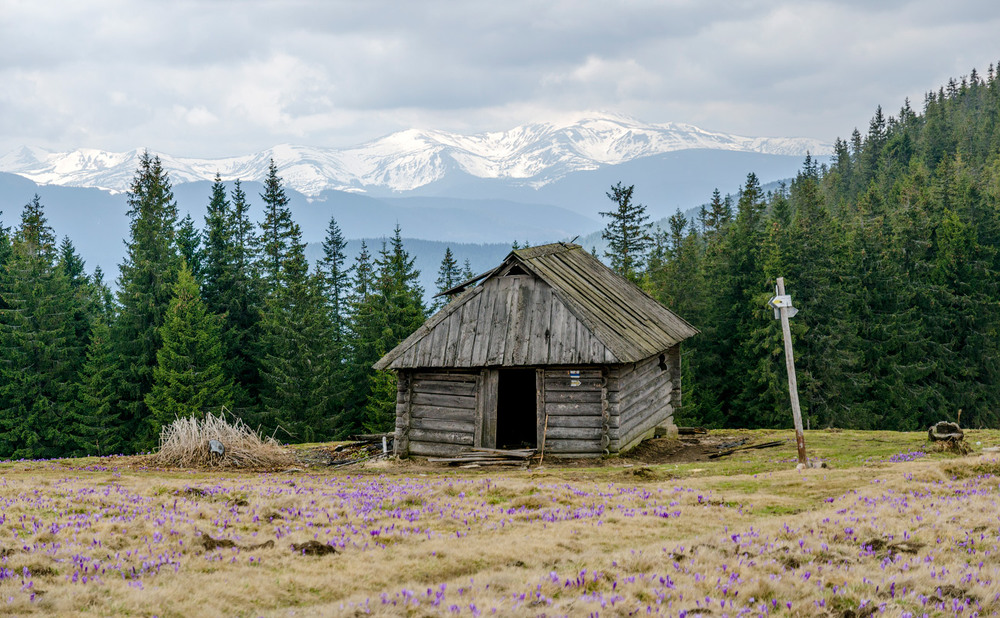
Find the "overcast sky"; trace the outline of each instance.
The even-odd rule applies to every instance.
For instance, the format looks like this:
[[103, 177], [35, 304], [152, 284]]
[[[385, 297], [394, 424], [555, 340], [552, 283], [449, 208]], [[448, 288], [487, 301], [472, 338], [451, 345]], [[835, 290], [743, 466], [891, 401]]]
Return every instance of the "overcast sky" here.
[[907, 96], [921, 110], [924, 92], [1000, 60], [1000, 7], [994, 0], [716, 1], [456, 0], [265, 1], [0, 0], [0, 155], [23, 144], [63, 150], [85, 147], [119, 151], [142, 147], [181, 156], [213, 157], [251, 153], [281, 143], [340, 147], [358, 144], [404, 128], [433, 128], [469, 133], [498, 130], [585, 110], [617, 111], [648, 122], [687, 122], [706, 129], [753, 136], [847, 137], [855, 125], [864, 129], [877, 104], [894, 114]]

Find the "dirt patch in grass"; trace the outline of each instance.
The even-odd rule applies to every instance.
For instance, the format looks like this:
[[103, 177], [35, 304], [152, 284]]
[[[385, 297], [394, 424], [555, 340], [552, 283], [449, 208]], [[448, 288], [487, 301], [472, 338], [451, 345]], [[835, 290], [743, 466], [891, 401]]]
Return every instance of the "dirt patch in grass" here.
[[241, 545], [229, 539], [217, 539], [206, 534], [202, 534], [197, 542], [207, 551], [214, 551], [218, 549], [233, 549], [248, 550], [269, 549], [274, 547], [274, 540], [269, 540], [259, 544]]
[[646, 464], [689, 463], [710, 461], [712, 456], [728, 449], [751, 444], [747, 438], [728, 434], [715, 434], [702, 436], [677, 438], [673, 437], [665, 437], [646, 440], [624, 455], [624, 459]]
[[333, 547], [329, 545], [321, 543], [315, 540], [310, 540], [300, 544], [293, 543], [292, 548], [294, 551], [303, 555], [315, 556], [319, 556], [331, 554], [336, 554], [337, 550]]

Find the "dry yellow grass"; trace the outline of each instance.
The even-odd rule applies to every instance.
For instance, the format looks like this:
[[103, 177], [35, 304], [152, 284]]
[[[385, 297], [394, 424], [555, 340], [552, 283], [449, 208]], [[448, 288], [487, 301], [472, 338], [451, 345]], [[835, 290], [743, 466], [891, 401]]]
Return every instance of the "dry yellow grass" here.
[[[203, 467], [257, 469], [274, 469], [289, 466], [293, 461], [292, 454], [273, 438], [263, 438], [237, 417], [228, 422], [222, 413], [217, 417], [209, 413], [202, 418], [189, 417], [177, 419], [161, 430], [160, 447], [152, 459], [154, 465], [165, 467]], [[224, 445], [224, 452], [221, 456], [210, 452], [208, 443], [215, 439]]]
[[[725, 475], [712, 475], [714, 464], [699, 464], [700, 473], [681, 466], [651, 466], [643, 472], [614, 461], [595, 469], [548, 467], [541, 471], [459, 471], [400, 463], [342, 471], [311, 470], [305, 473], [179, 472], [137, 468], [132, 460], [111, 459], [0, 464], [0, 613], [7, 615], [259, 616], [424, 615], [610, 615], [651, 614], [697, 616], [750, 615], [819, 616], [992, 615], [1000, 612], [1000, 519], [997, 506], [1000, 465], [990, 454], [948, 459], [944, 454], [891, 464], [885, 454], [833, 469], [794, 471], [783, 453], [762, 453], [760, 461], [724, 463]], [[337, 550], [326, 555], [306, 555], [309, 541]], [[867, 434], [849, 434], [853, 444], [864, 443]]]

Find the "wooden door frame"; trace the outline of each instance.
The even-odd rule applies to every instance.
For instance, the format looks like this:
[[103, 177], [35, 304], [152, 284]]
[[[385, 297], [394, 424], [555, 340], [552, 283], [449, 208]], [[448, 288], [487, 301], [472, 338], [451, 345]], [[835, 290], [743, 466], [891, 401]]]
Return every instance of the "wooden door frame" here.
[[497, 419], [499, 372], [499, 368], [483, 368], [479, 384], [477, 402], [477, 420], [476, 434], [474, 438], [474, 443], [477, 447], [486, 448], [496, 448], [497, 430]]
[[542, 368], [536, 368], [536, 448], [539, 454], [543, 452], [547, 422], [547, 416], [545, 412], [545, 398], [544, 394], [545, 376], [545, 370]]
[[[478, 448], [496, 448], [497, 432], [498, 392], [500, 367], [482, 369], [477, 386], [477, 404], [474, 446]], [[535, 368], [536, 410], [536, 448], [541, 449], [545, 435], [545, 409], [544, 390], [545, 370], [541, 368]]]

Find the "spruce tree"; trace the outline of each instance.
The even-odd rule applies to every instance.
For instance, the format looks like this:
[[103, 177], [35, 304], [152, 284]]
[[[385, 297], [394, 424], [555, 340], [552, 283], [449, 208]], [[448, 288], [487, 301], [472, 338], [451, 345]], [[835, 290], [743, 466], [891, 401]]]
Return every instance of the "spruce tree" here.
[[[446, 291], [454, 287], [461, 282], [465, 280], [451, 251], [450, 247], [446, 247], [445, 254], [440, 265], [437, 279], [435, 281], [436, 288], [438, 293]], [[430, 311], [435, 312], [447, 304], [448, 300], [445, 296], [437, 296], [434, 300]]]
[[122, 453], [129, 438], [123, 433], [119, 418], [115, 411], [116, 391], [114, 387], [114, 378], [117, 360], [110, 331], [102, 315], [93, 325], [85, 363], [79, 375], [80, 388], [75, 406], [76, 427], [75, 432], [77, 446], [83, 454], [99, 456]]
[[260, 224], [260, 234], [259, 269], [265, 293], [269, 293], [278, 287], [289, 252], [293, 249], [288, 245], [292, 240], [294, 224], [289, 206], [289, 200], [285, 193], [281, 178], [277, 175], [277, 168], [272, 158], [269, 165], [268, 174], [264, 182], [264, 193], [259, 194], [264, 203], [264, 219]]
[[388, 245], [384, 245], [376, 262], [378, 277], [376, 281], [378, 299], [386, 316], [390, 334], [380, 337], [385, 350], [390, 350], [423, 324], [427, 314], [423, 303], [424, 291], [418, 282], [420, 273], [415, 267], [415, 260], [405, 249], [401, 235], [401, 227], [397, 224]]
[[221, 315], [227, 311], [225, 295], [231, 283], [233, 266], [231, 262], [233, 238], [230, 228], [230, 206], [221, 177], [217, 173], [211, 189], [211, 195], [206, 214], [202, 241], [202, 297], [210, 312]]
[[129, 442], [125, 449], [136, 451], [153, 449], [158, 438], [157, 424], [151, 416], [144, 399], [153, 387], [153, 370], [157, 363], [156, 354], [161, 346], [160, 329], [173, 294], [173, 288], [180, 262], [175, 241], [177, 210], [168, 176], [159, 159], [146, 152], [140, 158], [139, 165], [128, 194], [130, 225], [130, 239], [126, 241], [127, 255], [120, 268], [117, 297], [120, 310], [112, 328], [112, 339], [118, 358], [115, 380], [118, 390], [115, 408]]
[[220, 283], [218, 304], [212, 311], [225, 310], [224, 339], [227, 374], [234, 385], [234, 396], [237, 407], [256, 407], [260, 394], [259, 356], [260, 318], [263, 302], [262, 287], [257, 267], [257, 241], [254, 224], [249, 216], [249, 205], [238, 179], [231, 190], [231, 206], [228, 212], [226, 228], [231, 239], [227, 246], [228, 266], [225, 271], [226, 276]]
[[650, 225], [645, 205], [633, 202], [634, 184], [626, 187], [619, 182], [605, 195], [617, 205], [614, 210], [600, 212], [601, 216], [609, 219], [601, 237], [608, 242], [608, 250], [604, 254], [611, 262], [611, 268], [621, 275], [635, 282], [639, 281], [644, 268], [647, 253], [652, 242], [649, 232]]
[[372, 365], [381, 355], [379, 351], [386, 348], [378, 342], [387, 325], [386, 317], [381, 311], [376, 291], [377, 272], [366, 242], [362, 241], [360, 250], [352, 267], [351, 292], [348, 302], [349, 313], [346, 358], [344, 370], [343, 390], [340, 397], [342, 407], [335, 420], [336, 437], [343, 438], [363, 431], [365, 409], [372, 384], [370, 378]]
[[322, 279], [319, 273], [310, 274], [304, 252], [305, 248], [298, 226], [293, 223], [288, 237], [287, 252], [278, 272], [280, 277], [271, 296], [266, 300], [261, 320], [261, 362], [263, 425], [268, 430], [282, 429], [296, 442], [306, 442], [324, 439], [332, 430], [331, 413], [332, 399], [331, 328], [322, 290]]
[[706, 212], [704, 223], [704, 233], [707, 239], [711, 238], [720, 232], [723, 227], [732, 219], [732, 208], [730, 196], [723, 199], [717, 187], [713, 192], [709, 208]]
[[235, 410], [241, 414], [256, 407], [259, 395], [258, 353], [260, 300], [259, 285], [256, 273], [256, 238], [253, 224], [248, 215], [249, 207], [239, 179], [234, 182], [231, 198], [227, 198], [225, 186], [218, 174], [212, 187], [205, 220], [202, 257], [203, 275], [202, 295], [207, 311], [222, 318], [222, 343], [226, 380], [231, 383]]
[[814, 160], [807, 155], [803, 168], [791, 185], [790, 200], [794, 209], [784, 254], [784, 275], [772, 270], [768, 272], [769, 280], [777, 276], [785, 276], [787, 285], [794, 286], [795, 304], [803, 309], [795, 319], [795, 348], [801, 360], [797, 365], [799, 394], [811, 426], [855, 426], [859, 422], [842, 403], [858, 400], [863, 379], [858, 374], [862, 343], [857, 337], [857, 330], [851, 320], [851, 297], [849, 293], [846, 232], [842, 220], [833, 216], [834, 212], [821, 191], [822, 175]]
[[208, 312], [200, 298], [197, 284], [187, 265], [183, 263], [173, 289], [173, 296], [160, 331], [162, 346], [157, 353], [157, 364], [153, 371], [154, 383], [151, 392], [147, 394], [145, 400], [156, 426], [156, 433], [177, 418], [202, 417], [207, 413], [219, 413], [222, 407], [232, 405], [231, 386], [223, 370], [223, 350], [221, 342], [221, 317]]
[[335, 349], [335, 358], [340, 359], [342, 351], [346, 316], [346, 305], [348, 293], [350, 270], [346, 265], [347, 258], [346, 253], [347, 242], [335, 218], [331, 217], [328, 227], [326, 236], [322, 244], [323, 256], [319, 263], [322, 278], [323, 290], [325, 296], [331, 322]]
[[[651, 294], [662, 303], [691, 323], [701, 328], [705, 320], [705, 291], [703, 249], [703, 238], [695, 221], [689, 221], [679, 210], [668, 219], [668, 231], [659, 230], [654, 239], [655, 244], [648, 263], [647, 276]], [[682, 384], [684, 388], [683, 407], [674, 411], [675, 422], [696, 425], [705, 424], [701, 412], [699, 387], [696, 379], [700, 357], [698, 346], [702, 338], [697, 337], [684, 342], [682, 349]]]
[[400, 228], [397, 224], [389, 244], [384, 244], [375, 262], [377, 269], [373, 292], [366, 303], [361, 304], [356, 315], [355, 347], [351, 365], [354, 375], [352, 379], [364, 384], [363, 398], [359, 396], [355, 404], [359, 413], [370, 419], [371, 415], [364, 411], [394, 409], [395, 391], [387, 386], [384, 378], [373, 378], [372, 365], [388, 350], [394, 348], [421, 325], [426, 317], [423, 301], [423, 290], [418, 282], [419, 272], [414, 266], [414, 260], [404, 248]]
[[176, 233], [177, 245], [180, 256], [187, 265], [196, 281], [201, 283], [202, 277], [202, 262], [201, 233], [195, 228], [193, 219], [190, 214], [186, 214], [184, 218], [180, 220]]
[[462, 270], [459, 277], [459, 282], [463, 282], [468, 280], [476, 276], [476, 273], [472, 270], [470, 261], [467, 257], [463, 263]]
[[96, 298], [90, 280], [85, 273], [85, 262], [76, 252], [72, 242], [68, 237], [64, 237], [59, 245], [56, 260], [56, 267], [62, 271], [75, 297], [73, 307], [72, 319], [74, 324], [74, 345], [78, 346], [81, 351], [86, 349], [88, 343], [92, 320], [97, 309], [94, 305]]
[[369, 377], [369, 397], [365, 409], [365, 415], [363, 423], [364, 430], [369, 433], [387, 433], [393, 431], [395, 425], [396, 413], [397, 377], [394, 371], [390, 370], [373, 371]]
[[713, 344], [705, 346], [711, 361], [705, 373], [706, 387], [713, 390], [719, 401], [723, 424], [732, 427], [762, 427], [761, 413], [769, 406], [773, 409], [776, 403], [768, 394], [767, 382], [746, 380], [747, 376], [754, 376], [761, 366], [759, 350], [755, 348], [753, 333], [763, 319], [770, 317], [765, 303], [773, 293], [763, 273], [760, 251], [764, 238], [765, 197], [755, 174], [749, 173], [739, 196], [736, 216], [721, 238], [717, 250], [721, 253], [711, 256], [710, 278], [706, 288], [714, 291], [707, 319], [712, 324]]
[[[3, 225], [1, 220], [0, 223], [0, 268], [2, 268], [11, 255], [12, 249], [12, 241], [10, 233], [11, 232], [10, 227]], [[0, 211], [0, 215], [2, 215], [2, 211]]]
[[104, 273], [99, 265], [95, 267], [91, 280], [92, 291], [94, 299], [96, 313], [107, 323], [112, 322], [116, 311], [114, 295], [104, 281]]
[[58, 258], [60, 267], [73, 287], [78, 288], [85, 286], [88, 282], [85, 270], [85, 262], [77, 253], [73, 244], [68, 236], [64, 236], [62, 241], [60, 242]]
[[14, 458], [50, 458], [76, 454], [72, 418], [68, 408], [76, 398], [77, 374], [82, 365], [83, 352], [78, 342], [74, 317], [78, 308], [77, 299], [63, 270], [58, 265], [54, 235], [46, 220], [39, 198], [36, 194], [25, 207], [7, 259], [0, 274], [0, 294], [5, 306], [0, 312], [0, 456]]
[[73, 296], [72, 320], [74, 325], [74, 339], [72, 344], [79, 352], [80, 363], [83, 358], [83, 352], [89, 344], [90, 333], [94, 320], [104, 311], [101, 305], [104, 301], [103, 295], [105, 291], [97, 286], [85, 273], [85, 262], [76, 252], [74, 245], [68, 237], [64, 237], [60, 244], [59, 249], [57, 266], [62, 270], [70, 286]]

